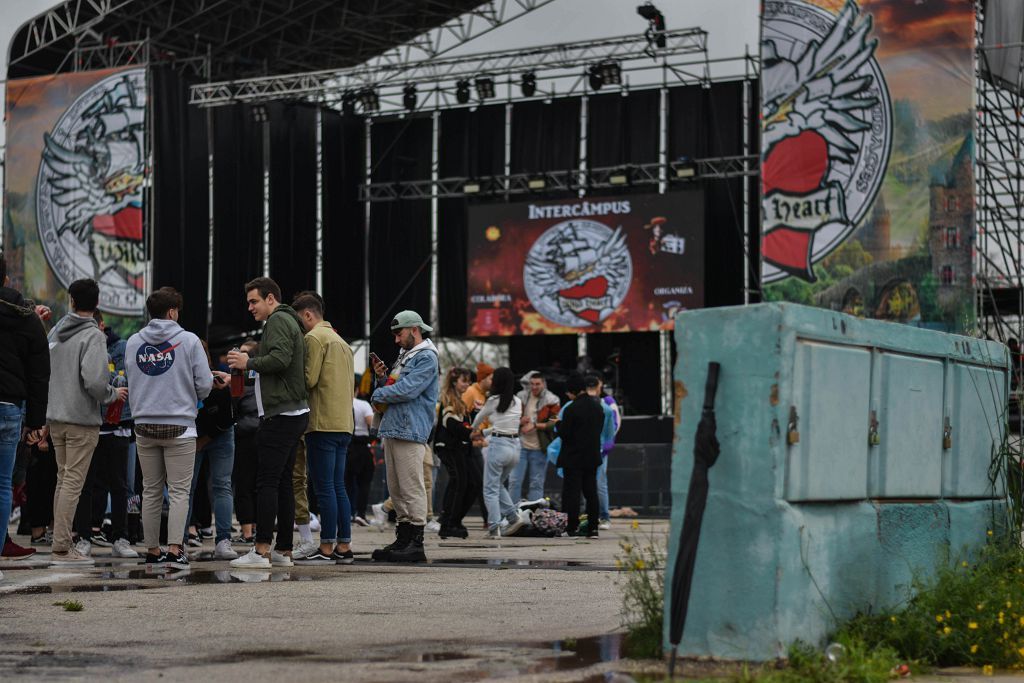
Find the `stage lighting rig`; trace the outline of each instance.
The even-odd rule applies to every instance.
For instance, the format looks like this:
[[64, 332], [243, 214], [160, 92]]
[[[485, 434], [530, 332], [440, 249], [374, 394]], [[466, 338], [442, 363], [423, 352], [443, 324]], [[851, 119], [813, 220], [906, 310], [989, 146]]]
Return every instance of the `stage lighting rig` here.
[[379, 111], [379, 96], [376, 90], [373, 86], [369, 86], [362, 89], [358, 92], [356, 97], [364, 112], [374, 112]]
[[269, 120], [268, 112], [266, 106], [261, 104], [252, 105], [251, 114], [255, 123], [263, 123]]
[[677, 179], [689, 179], [694, 177], [697, 172], [697, 165], [693, 160], [686, 156], [682, 156], [676, 161], [671, 164], [672, 168]]
[[475, 84], [478, 97], [481, 100], [489, 99], [495, 97], [495, 83], [493, 78], [489, 76], [480, 76], [475, 79]]
[[348, 115], [354, 115], [355, 111], [356, 97], [354, 92], [350, 90], [346, 90], [342, 95], [341, 101], [343, 114]]
[[602, 86], [611, 84], [620, 85], [622, 82], [621, 65], [615, 60], [605, 60], [588, 68], [588, 79], [590, 87], [594, 90], [599, 90]]
[[460, 104], [465, 104], [469, 102], [470, 96], [470, 85], [468, 80], [459, 80], [456, 84], [456, 101]]
[[620, 186], [629, 185], [631, 178], [631, 170], [627, 165], [626, 167], [622, 167], [615, 170], [608, 176], [608, 183], [611, 185]]
[[637, 7], [637, 13], [642, 17], [648, 21], [648, 28], [645, 33], [649, 49], [656, 45], [659, 49], [666, 47], [666, 39], [664, 34], [665, 28], [665, 20], [664, 16], [650, 1]]
[[527, 179], [527, 185], [528, 189], [536, 191], [545, 189], [546, 185], [546, 178], [543, 176], [539, 176], [533, 177]]
[[405, 86], [403, 90], [403, 104], [407, 110], [414, 110], [417, 104], [417, 93], [416, 86], [410, 83]]
[[463, 193], [468, 195], [469, 194], [478, 194], [481, 190], [481, 186], [479, 182], [475, 180], [471, 180], [466, 182], [463, 186]]
[[521, 75], [521, 92], [524, 97], [532, 97], [536, 92], [536, 76], [534, 72], [527, 72]]

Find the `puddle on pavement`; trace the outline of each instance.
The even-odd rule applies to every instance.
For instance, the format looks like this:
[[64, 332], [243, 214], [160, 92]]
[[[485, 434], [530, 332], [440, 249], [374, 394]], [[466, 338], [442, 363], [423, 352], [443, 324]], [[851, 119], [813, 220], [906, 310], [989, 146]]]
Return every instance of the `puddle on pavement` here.
[[67, 593], [94, 592], [110, 592], [134, 590], [139, 590], [154, 587], [137, 584], [97, 584], [63, 585], [44, 585], [30, 586], [12, 591], [13, 594], [44, 594]]
[[314, 575], [300, 575], [289, 572], [247, 569], [210, 571], [180, 570], [169, 569], [165, 571], [142, 569], [104, 572], [99, 574], [99, 579], [127, 579], [131, 580], [146, 579], [187, 585], [299, 581], [312, 581], [325, 577]]
[[451, 559], [428, 560], [428, 565], [436, 567], [459, 566], [466, 567], [487, 568], [491, 567], [514, 568], [557, 569], [603, 571], [618, 571], [616, 567], [609, 565], [599, 565], [581, 561], [563, 560], [538, 560], [495, 558], [449, 558]]

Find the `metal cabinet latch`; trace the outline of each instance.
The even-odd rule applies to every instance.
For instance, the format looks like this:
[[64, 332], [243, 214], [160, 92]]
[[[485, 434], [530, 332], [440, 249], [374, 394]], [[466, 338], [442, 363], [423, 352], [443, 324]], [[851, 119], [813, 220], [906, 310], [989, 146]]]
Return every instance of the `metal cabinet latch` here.
[[868, 437], [869, 445], [873, 447], [880, 445], [879, 424], [876, 411], [872, 410], [870, 414], [869, 431]]
[[800, 437], [798, 429], [798, 416], [795, 406], [791, 406], [789, 416], [789, 420], [787, 428], [787, 441], [788, 445], [793, 445], [799, 443]]
[[945, 416], [944, 420], [943, 437], [943, 449], [948, 450], [952, 448], [952, 429], [949, 418]]

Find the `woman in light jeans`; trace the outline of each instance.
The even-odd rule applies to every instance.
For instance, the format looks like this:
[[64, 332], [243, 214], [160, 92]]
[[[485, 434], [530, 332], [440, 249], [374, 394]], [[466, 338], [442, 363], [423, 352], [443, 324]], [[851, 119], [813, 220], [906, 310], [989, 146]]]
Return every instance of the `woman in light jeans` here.
[[[518, 462], [521, 446], [518, 434], [523, 407], [522, 402], [514, 393], [515, 381], [512, 371], [505, 366], [495, 370], [489, 397], [473, 422], [472, 427], [478, 435], [482, 424], [487, 420], [491, 425], [484, 454], [485, 460], [483, 483], [483, 495], [488, 517], [488, 536], [494, 538], [513, 534], [525, 524], [525, 516], [521, 515], [504, 485]], [[507, 526], [502, 530], [502, 522], [507, 522]]]

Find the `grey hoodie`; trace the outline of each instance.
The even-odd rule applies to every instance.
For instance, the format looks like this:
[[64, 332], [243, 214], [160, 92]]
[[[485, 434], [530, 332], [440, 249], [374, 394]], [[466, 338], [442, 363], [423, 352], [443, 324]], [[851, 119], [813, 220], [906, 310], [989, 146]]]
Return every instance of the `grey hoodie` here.
[[194, 427], [199, 402], [208, 396], [212, 387], [212, 375], [205, 352], [197, 336], [185, 330], [175, 321], [168, 319], [153, 319], [140, 331], [129, 338], [125, 351], [125, 368], [131, 400], [133, 418], [137, 424], [165, 424]]
[[105, 337], [92, 317], [83, 317], [73, 313], [69, 313], [61, 319], [48, 336], [51, 370], [48, 392], [47, 421], [99, 427], [102, 421], [100, 407], [113, 401], [116, 397], [116, 391], [109, 383], [108, 357]]

